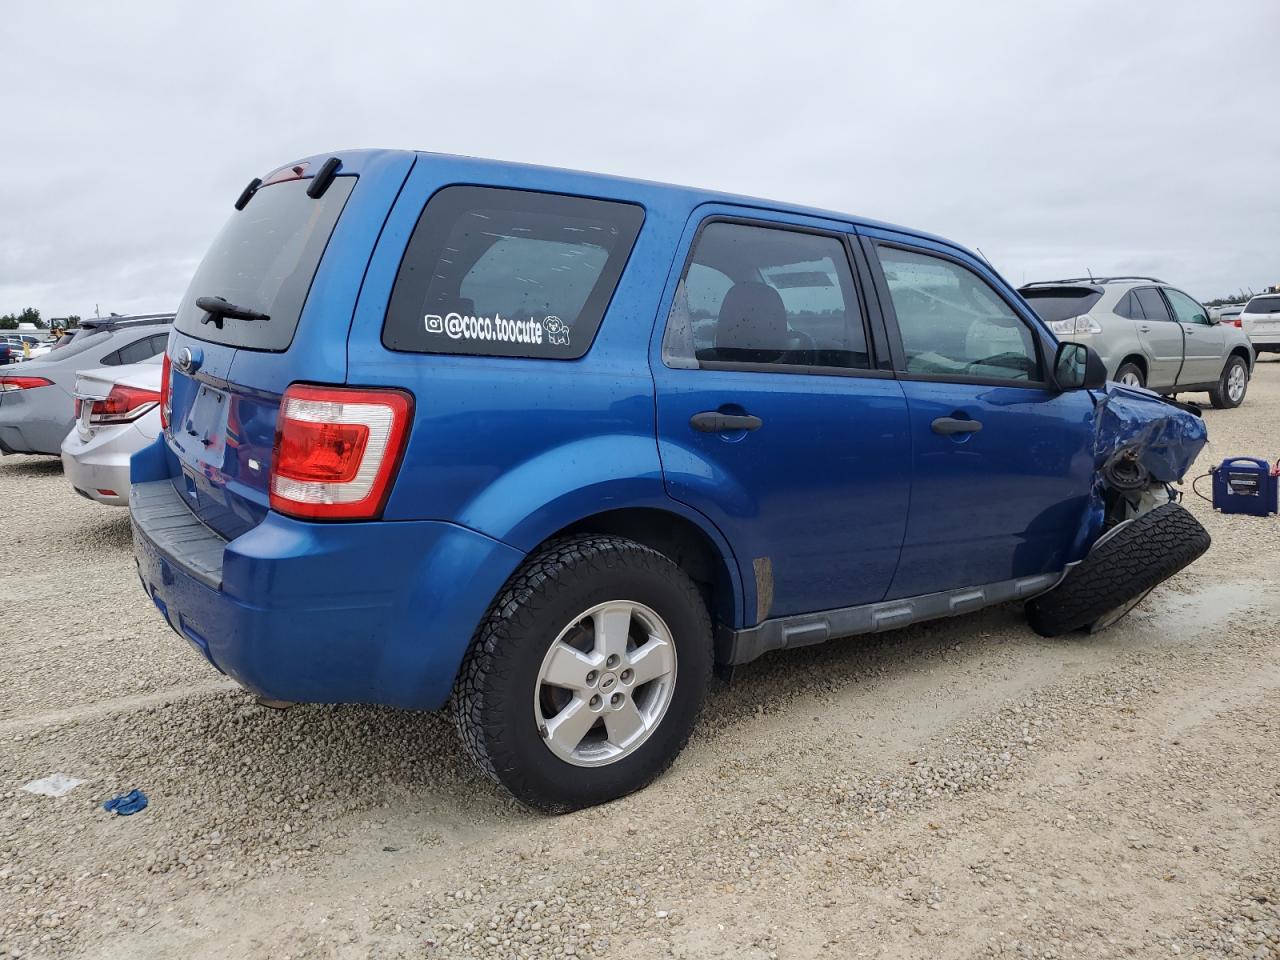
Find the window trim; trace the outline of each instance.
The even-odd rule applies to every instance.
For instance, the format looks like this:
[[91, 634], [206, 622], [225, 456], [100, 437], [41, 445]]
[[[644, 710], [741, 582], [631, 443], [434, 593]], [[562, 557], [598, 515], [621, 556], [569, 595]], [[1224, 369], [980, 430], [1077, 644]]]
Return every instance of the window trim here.
[[[382, 310], [378, 334], [378, 344], [388, 352], [410, 356], [435, 357], [468, 357], [489, 360], [552, 361], [556, 363], [582, 362], [589, 356], [603, 330], [617, 293], [624, 281], [636, 249], [641, 244], [650, 210], [640, 200], [468, 180], [458, 180], [440, 184], [430, 193], [417, 211], [399, 254]], [[510, 353], [473, 353], [462, 351], [431, 351], [392, 346], [385, 341], [396, 287], [410, 252], [415, 235], [430, 205], [440, 193], [453, 188], [462, 188], [588, 201], [631, 207], [639, 211], [639, 220], [625, 256], [621, 259], [616, 276], [607, 297], [603, 298], [599, 320], [595, 325], [591, 338], [580, 353], [572, 356], [532, 356]], [[597, 286], [609, 268], [609, 257], [596, 281]]]
[[[1049, 365], [1046, 361], [1046, 347], [1043, 333], [1035, 323], [1031, 322], [1006, 294], [959, 257], [944, 252], [899, 241], [876, 238], [863, 238], [867, 246], [873, 248], [868, 254], [877, 286], [882, 312], [890, 332], [890, 340], [895, 372], [898, 378], [905, 381], [959, 383], [989, 386], [1013, 387], [1038, 390], [1055, 389], [1048, 373]], [[1016, 380], [955, 374], [932, 374], [907, 371], [905, 354], [895, 307], [879, 255], [879, 248], [897, 249], [907, 253], [945, 260], [969, 272], [982, 281], [1010, 310], [1014, 315], [1030, 331], [1036, 351], [1041, 380]]]
[[[882, 342], [873, 336], [871, 319], [872, 313], [852, 243], [853, 233], [795, 223], [788, 220], [770, 220], [741, 215], [714, 213], [701, 219], [685, 254], [685, 259], [666, 308], [660, 336], [657, 341], [659, 358], [666, 369], [687, 371], [694, 374], [706, 371], [716, 371], [778, 374], [788, 376], [802, 375], [894, 379], [894, 370], [885, 368], [879, 363]], [[858, 368], [713, 360], [700, 360], [694, 357], [697, 367], [674, 367], [667, 365], [661, 356], [676, 297], [693, 263], [693, 256], [705, 230], [716, 222], [812, 235], [835, 240], [843, 249], [862, 325], [870, 366], [866, 368]], [[787, 215], [782, 211], [772, 211], [782, 216]]]

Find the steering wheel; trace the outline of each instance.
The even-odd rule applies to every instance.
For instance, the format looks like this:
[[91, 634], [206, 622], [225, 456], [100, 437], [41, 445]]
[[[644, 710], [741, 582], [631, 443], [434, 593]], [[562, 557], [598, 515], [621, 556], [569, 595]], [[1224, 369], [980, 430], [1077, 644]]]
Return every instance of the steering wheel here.
[[807, 333], [788, 328], [790, 336], [794, 339], [799, 341], [803, 344], [802, 351], [808, 354], [807, 365], [812, 366], [816, 366], [818, 362], [818, 346], [816, 341], [812, 336]]

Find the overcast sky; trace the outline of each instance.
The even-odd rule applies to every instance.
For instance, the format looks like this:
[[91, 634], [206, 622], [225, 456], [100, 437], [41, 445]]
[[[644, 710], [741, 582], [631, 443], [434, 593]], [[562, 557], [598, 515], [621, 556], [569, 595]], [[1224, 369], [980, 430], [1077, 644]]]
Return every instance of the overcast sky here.
[[142, 4], [118, 0], [98, 4], [6, 3], [0, 35], [0, 314], [35, 305], [45, 317], [173, 308], [244, 183], [290, 159], [350, 146], [410, 147], [607, 172], [800, 202], [927, 229], [981, 249], [1012, 282], [1105, 272], [1153, 273], [1204, 299], [1280, 281], [1280, 3], [1275, 0], [1112, 2], [743, 2], [481, 3]]

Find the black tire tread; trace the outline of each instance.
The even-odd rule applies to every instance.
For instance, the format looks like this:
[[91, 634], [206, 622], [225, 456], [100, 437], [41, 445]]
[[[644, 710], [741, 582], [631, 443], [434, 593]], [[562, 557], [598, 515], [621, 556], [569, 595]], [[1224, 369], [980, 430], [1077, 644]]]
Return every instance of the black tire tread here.
[[1042, 636], [1054, 637], [1089, 626], [1106, 614], [1164, 581], [1203, 554], [1210, 545], [1210, 535], [1190, 512], [1175, 502], [1160, 506], [1135, 519], [1087, 556], [1056, 588], [1028, 602], [1026, 611], [1031, 627]]
[[[1247, 365], [1243, 359], [1236, 355], [1232, 355], [1227, 361], [1216, 387], [1209, 391], [1210, 402], [1215, 409], [1231, 409], [1241, 405], [1231, 402], [1226, 390], [1226, 384], [1227, 378], [1233, 366], [1237, 364], [1245, 365], [1246, 381], [1246, 396], [1248, 384], [1248, 370]], [[1244, 397], [1242, 396], [1240, 403], [1243, 403]]]
[[[513, 632], [532, 629], [544, 604], [545, 593], [570, 575], [590, 574], [591, 570], [630, 564], [660, 569], [673, 585], [684, 592], [700, 615], [705, 641], [705, 675], [710, 675], [713, 653], [710, 619], [700, 591], [684, 571], [659, 551], [616, 535], [583, 534], [552, 540], [530, 556], [505, 584], [479, 626], [457, 676], [450, 704], [454, 725], [468, 755], [489, 778], [525, 805], [550, 813], [565, 813], [579, 806], [548, 801], [522, 782], [517, 768], [499, 765], [494, 755], [500, 750], [500, 735], [494, 712], [503, 706], [490, 702], [488, 694], [495, 676], [507, 667], [502, 650]], [[666, 771], [687, 742], [692, 731], [692, 723], [671, 752], [634, 789], [641, 788]]]

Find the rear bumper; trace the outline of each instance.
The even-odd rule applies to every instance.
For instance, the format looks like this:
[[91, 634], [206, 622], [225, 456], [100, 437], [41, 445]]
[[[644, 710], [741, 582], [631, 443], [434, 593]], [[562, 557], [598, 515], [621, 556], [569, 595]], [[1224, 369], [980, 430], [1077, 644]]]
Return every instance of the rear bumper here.
[[100, 428], [89, 440], [83, 440], [74, 426], [62, 442], [61, 454], [65, 475], [73, 487], [82, 495], [108, 505], [127, 506], [129, 501], [130, 471], [130, 459], [133, 453], [154, 440], [154, 434], [150, 435], [139, 428], [137, 423]]
[[359, 702], [418, 709], [436, 709], [445, 703], [474, 630], [503, 583], [524, 557], [519, 551], [461, 526], [440, 522], [307, 523], [270, 513], [260, 525], [233, 541], [225, 541], [195, 520], [169, 479], [135, 483], [130, 490], [135, 552], [142, 585], [171, 626], [220, 670], [260, 696], [298, 702]]

